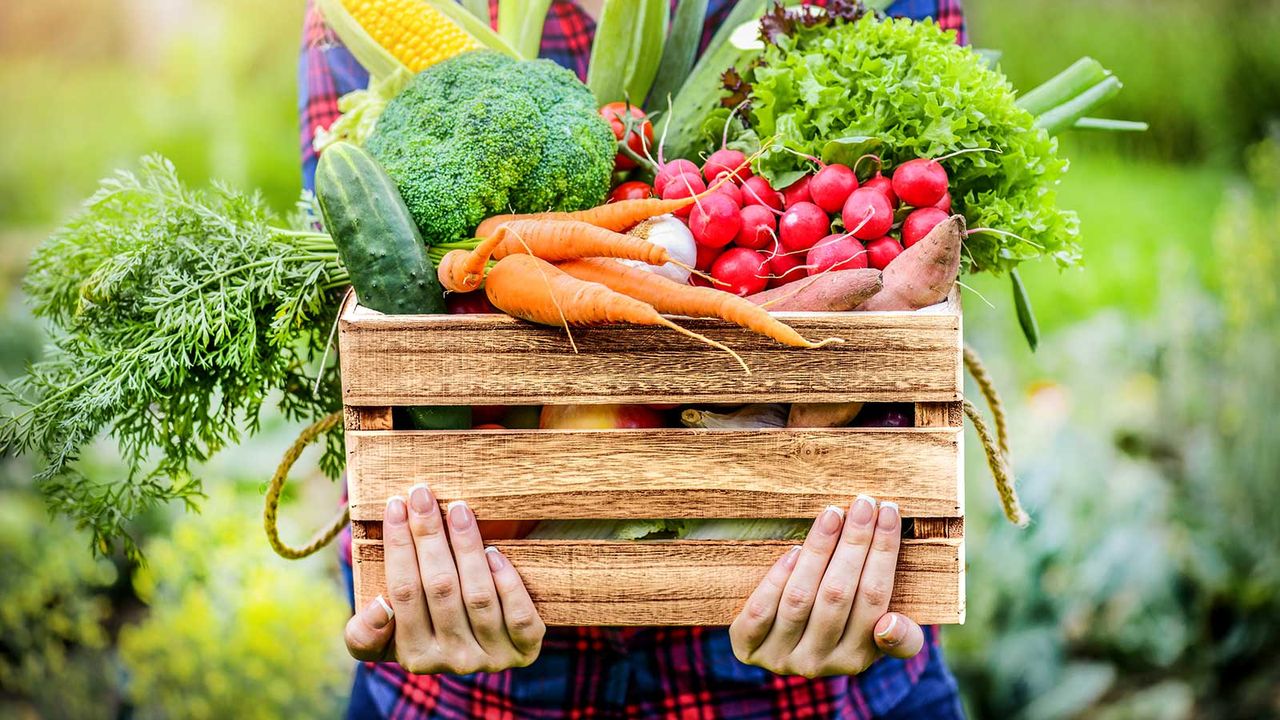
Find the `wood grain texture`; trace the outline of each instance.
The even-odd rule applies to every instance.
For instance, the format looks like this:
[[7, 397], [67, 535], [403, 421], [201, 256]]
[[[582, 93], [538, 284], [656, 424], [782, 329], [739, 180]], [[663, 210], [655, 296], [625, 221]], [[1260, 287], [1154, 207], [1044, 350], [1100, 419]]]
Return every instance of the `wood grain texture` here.
[[360, 407], [344, 406], [344, 429], [348, 431], [359, 430], [393, 430], [393, 422], [392, 409], [388, 407]]
[[781, 313], [777, 315], [808, 338], [842, 337], [846, 342], [812, 350], [790, 348], [722, 321], [677, 319], [683, 326], [721, 341], [738, 351], [753, 371], [748, 375], [725, 353], [668, 330], [637, 326], [609, 326], [574, 330], [576, 354], [561, 329], [537, 326], [502, 315], [384, 315], [348, 302], [338, 325], [344, 402], [353, 406], [677, 402], [947, 402], [960, 400], [961, 343], [958, 298], [917, 312]]
[[959, 481], [960, 430], [953, 428], [923, 429], [838, 428], [826, 429], [708, 430], [682, 429], [623, 430], [351, 431], [346, 436], [352, 519], [381, 520], [388, 497], [405, 494], [414, 483], [426, 483], [443, 502], [464, 498], [481, 519], [680, 518], [815, 517], [827, 504], [848, 505], [859, 492], [898, 503], [905, 516], [960, 516], [962, 497]]
[[[510, 540], [495, 543], [519, 571], [547, 625], [728, 625], [773, 562], [794, 543], [782, 541], [662, 541], [638, 542], [541, 540]], [[890, 609], [902, 612], [923, 624], [963, 622], [963, 547], [959, 540], [904, 540]], [[381, 543], [356, 540], [353, 549], [356, 607], [363, 607], [376, 595], [386, 593]]]

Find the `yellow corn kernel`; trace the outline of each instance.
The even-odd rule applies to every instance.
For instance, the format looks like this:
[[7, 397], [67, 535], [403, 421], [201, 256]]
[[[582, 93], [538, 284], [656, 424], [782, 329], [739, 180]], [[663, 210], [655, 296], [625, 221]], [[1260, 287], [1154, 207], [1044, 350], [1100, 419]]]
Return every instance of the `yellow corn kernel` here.
[[423, 0], [344, 0], [344, 7], [369, 36], [411, 71], [416, 72], [457, 54], [482, 47], [476, 39], [447, 17]]

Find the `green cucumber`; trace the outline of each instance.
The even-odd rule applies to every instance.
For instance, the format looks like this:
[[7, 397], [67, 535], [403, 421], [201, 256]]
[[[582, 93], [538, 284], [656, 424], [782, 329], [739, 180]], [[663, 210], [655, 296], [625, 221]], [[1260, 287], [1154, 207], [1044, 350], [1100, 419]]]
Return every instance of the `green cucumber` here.
[[[395, 186], [385, 172], [366, 151], [348, 142], [337, 142], [321, 154], [316, 173], [316, 194], [325, 226], [335, 243], [362, 305], [386, 314], [440, 314], [446, 312], [442, 289], [422, 238]], [[465, 429], [471, 426], [470, 408], [465, 406], [409, 407], [410, 419], [418, 429]]]

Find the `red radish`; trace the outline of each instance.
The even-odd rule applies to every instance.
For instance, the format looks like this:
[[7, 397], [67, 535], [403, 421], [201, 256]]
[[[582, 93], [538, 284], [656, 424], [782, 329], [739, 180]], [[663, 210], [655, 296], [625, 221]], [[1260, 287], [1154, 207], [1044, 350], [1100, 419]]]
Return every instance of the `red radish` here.
[[948, 188], [948, 177], [944, 168], [936, 160], [919, 158], [904, 163], [894, 170], [891, 180], [893, 190], [900, 200], [914, 207], [924, 207], [931, 206], [940, 201]]
[[893, 208], [885, 194], [878, 189], [864, 185], [849, 196], [842, 210], [842, 218], [846, 231], [861, 239], [871, 239], [885, 235], [893, 225]]
[[769, 287], [776, 287], [801, 278], [805, 277], [804, 258], [801, 253], [787, 254], [782, 248], [779, 241], [773, 240], [768, 252]]
[[806, 175], [790, 185], [782, 191], [784, 200], [784, 206], [788, 208], [799, 202], [812, 202], [809, 187], [811, 180], [811, 176]]
[[814, 203], [827, 212], [836, 212], [840, 210], [851, 193], [859, 187], [856, 175], [853, 170], [842, 164], [831, 164], [824, 167], [814, 174], [808, 185], [808, 191]]
[[694, 175], [699, 175], [700, 171], [698, 167], [690, 161], [685, 159], [676, 159], [666, 164], [657, 172], [654, 182], [654, 191], [660, 198], [669, 180], [682, 173], [686, 173]]
[[811, 248], [806, 257], [807, 271], [809, 275], [817, 275], [832, 270], [862, 269], [868, 267], [868, 255], [862, 243], [847, 234], [832, 234], [822, 239]]
[[[741, 208], [743, 204], [743, 197], [740, 188], [732, 182], [723, 182], [723, 183], [716, 187], [716, 194], [722, 194], [732, 200], [736, 207]], [[711, 182], [717, 182], [719, 178]]]
[[948, 190], [943, 196], [941, 200], [934, 204], [934, 207], [940, 209], [949, 214], [951, 212], [952, 202], [950, 194]]
[[[667, 200], [688, 198], [701, 193], [706, 189], [700, 176], [687, 173], [682, 173], [674, 177], [669, 178], [662, 192], [662, 199]], [[675, 214], [681, 217], [688, 217], [692, 209], [698, 204], [694, 203], [679, 210]]]
[[468, 292], [454, 292], [445, 294], [445, 304], [448, 314], [483, 314], [500, 312], [491, 304], [483, 290]]
[[472, 429], [505, 429], [505, 426], [495, 423], [484, 423], [480, 424], [474, 425]]
[[691, 274], [689, 280], [689, 284], [693, 286], [702, 287], [715, 288], [716, 285], [706, 278], [700, 275], [695, 274]]
[[765, 248], [774, 240], [776, 228], [774, 214], [770, 209], [759, 205], [748, 205], [741, 210], [741, 226], [735, 243], [739, 246], [755, 250], [761, 250]]
[[722, 247], [729, 244], [737, 237], [741, 224], [741, 217], [738, 207], [727, 197], [718, 192], [710, 195], [694, 205], [689, 217], [689, 228], [697, 244], [715, 247]]
[[723, 148], [709, 155], [702, 168], [703, 175], [709, 183], [723, 173], [735, 172], [735, 181], [742, 182], [752, 175], [750, 168], [746, 164], [746, 155], [741, 151]]
[[630, 181], [619, 184], [610, 194], [608, 200], [609, 203], [625, 200], [646, 199], [653, 196], [653, 188], [649, 185], [641, 181]]
[[830, 219], [817, 204], [801, 201], [785, 211], [779, 222], [779, 235], [783, 248], [787, 251], [807, 250], [830, 231]]
[[508, 410], [510, 406], [500, 405], [477, 405], [472, 407], [472, 417], [473, 427], [484, 424], [500, 424]]
[[899, 199], [893, 190], [891, 180], [878, 173], [862, 184], [861, 188], [872, 188], [882, 191], [890, 202], [892, 208], [896, 210], [899, 204]]
[[742, 297], [764, 290], [767, 283], [767, 262], [765, 256], [755, 251], [744, 248], [731, 248], [723, 253], [712, 265], [711, 276], [725, 285], [716, 285], [721, 289]]
[[778, 211], [784, 210], [782, 195], [772, 188], [768, 181], [759, 176], [752, 176], [745, 181], [742, 186], [744, 205], [762, 205]]
[[904, 219], [901, 230], [903, 245], [909, 248], [925, 236], [939, 223], [949, 218], [949, 213], [935, 207], [927, 207], [914, 210]]
[[868, 262], [871, 267], [883, 271], [903, 250], [902, 246], [892, 237], [884, 236], [868, 242], [866, 246]]
[[[714, 262], [724, 251], [724, 247], [713, 247], [701, 244], [696, 244], [696, 249], [697, 253], [695, 265], [697, 270], [705, 272], [709, 271]], [[693, 278], [696, 285], [701, 283], [695, 282], [702, 279], [695, 275]]]

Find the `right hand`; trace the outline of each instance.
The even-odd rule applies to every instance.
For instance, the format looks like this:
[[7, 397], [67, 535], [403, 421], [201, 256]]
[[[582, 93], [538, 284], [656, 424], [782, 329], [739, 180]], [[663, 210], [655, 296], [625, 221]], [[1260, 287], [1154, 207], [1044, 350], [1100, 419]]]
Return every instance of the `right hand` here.
[[388, 500], [383, 528], [389, 606], [381, 595], [353, 617], [346, 626], [346, 643], [353, 658], [365, 661], [394, 661], [413, 674], [439, 673], [462, 674], [527, 666], [537, 658], [546, 629], [517, 571], [496, 548], [484, 548], [475, 517], [464, 501], [449, 503], [447, 531], [436, 500], [424, 484], [412, 487], [408, 502], [397, 496]]

